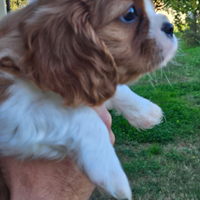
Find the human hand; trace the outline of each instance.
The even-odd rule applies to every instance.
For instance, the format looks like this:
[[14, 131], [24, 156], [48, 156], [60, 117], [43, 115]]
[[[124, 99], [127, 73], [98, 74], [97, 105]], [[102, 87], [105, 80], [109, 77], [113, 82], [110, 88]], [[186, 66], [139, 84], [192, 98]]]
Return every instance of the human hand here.
[[[3, 182], [5, 182], [9, 189], [10, 195], [10, 200], [75, 200], [87, 200], [90, 196], [95, 187], [87, 178], [86, 176], [81, 173], [73, 162], [70, 158], [66, 158], [62, 161], [30, 160], [23, 161], [17, 160], [11, 157], [0, 157], [0, 161], [1, 171], [3, 175], [3, 179], [0, 174], [0, 192], [7, 189], [6, 188]], [[111, 130], [111, 117], [104, 105], [103, 106], [94, 108], [106, 125], [109, 131], [111, 143], [114, 144], [115, 138], [113, 133]], [[3, 197], [0, 193], [1, 200], [7, 200], [5, 196]]]

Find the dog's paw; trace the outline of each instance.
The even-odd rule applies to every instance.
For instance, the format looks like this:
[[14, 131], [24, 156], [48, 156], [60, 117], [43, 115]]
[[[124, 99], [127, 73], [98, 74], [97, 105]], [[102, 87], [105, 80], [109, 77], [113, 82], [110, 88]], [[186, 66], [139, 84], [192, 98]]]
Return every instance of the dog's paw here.
[[160, 107], [146, 99], [136, 94], [132, 91], [131, 91], [129, 87], [125, 85], [118, 85], [117, 88], [116, 92], [114, 97], [106, 102], [106, 107], [109, 109], [116, 109], [119, 114], [123, 114], [126, 119], [128, 120], [131, 125], [137, 128], [143, 129], [147, 129], [151, 128], [156, 125], [160, 124], [162, 122], [163, 114], [163, 113]]
[[[122, 168], [113, 146], [111, 144], [108, 129], [104, 123], [96, 113], [92, 110], [90, 110], [91, 114], [86, 116], [90, 123], [83, 123], [80, 129], [80, 133], [78, 137], [76, 137], [76, 141], [78, 141], [77, 150], [77, 159], [76, 161], [80, 169], [87, 175], [91, 182], [95, 184], [98, 188], [104, 191], [110, 195], [118, 199], [127, 199], [131, 200], [131, 195], [132, 197], [131, 191], [127, 177]], [[80, 119], [77, 120], [80, 121]]]
[[[148, 100], [141, 97], [140, 102], [136, 110], [136, 106], [134, 105], [127, 107], [127, 108], [123, 113], [125, 117], [126, 117], [130, 124], [137, 128], [145, 129], [149, 129], [154, 127], [156, 125], [160, 124], [162, 121], [163, 117], [163, 113], [161, 108], [157, 105], [153, 103]], [[131, 103], [134, 104], [134, 103], [135, 102]]]
[[132, 195], [128, 180], [124, 172], [118, 159], [112, 146], [110, 144], [110, 148], [101, 149], [103, 150], [102, 154], [99, 154], [99, 156], [96, 156], [94, 151], [90, 154], [90, 158], [85, 167], [86, 173], [91, 181], [101, 190], [102, 190], [111, 195], [117, 199], [126, 199], [130, 200], [132, 199]]

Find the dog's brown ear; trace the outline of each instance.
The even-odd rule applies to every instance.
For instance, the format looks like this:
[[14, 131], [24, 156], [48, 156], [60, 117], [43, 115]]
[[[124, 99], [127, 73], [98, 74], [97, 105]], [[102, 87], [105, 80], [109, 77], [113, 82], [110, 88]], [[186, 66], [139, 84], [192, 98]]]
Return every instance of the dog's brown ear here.
[[53, 91], [61, 95], [65, 100], [65, 104], [75, 106], [82, 104], [93, 106], [101, 105], [104, 101], [113, 96], [116, 89], [117, 81], [117, 72], [115, 63], [113, 58], [102, 41], [99, 40], [89, 21], [89, 13], [87, 7], [83, 2], [77, 1], [58, 1], [55, 3], [50, 4], [47, 6], [40, 6], [35, 12], [30, 19], [27, 19], [21, 26], [21, 32], [24, 38], [26, 49], [26, 53], [21, 70], [39, 87], [43, 90], [48, 90]]

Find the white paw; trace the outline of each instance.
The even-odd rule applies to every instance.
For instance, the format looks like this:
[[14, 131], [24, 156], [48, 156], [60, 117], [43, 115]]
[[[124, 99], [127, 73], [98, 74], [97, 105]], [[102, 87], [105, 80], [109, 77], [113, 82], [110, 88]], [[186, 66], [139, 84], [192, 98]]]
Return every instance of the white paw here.
[[136, 94], [132, 91], [131, 91], [129, 87], [125, 85], [118, 85], [117, 88], [116, 92], [114, 97], [106, 102], [106, 107], [109, 109], [115, 108], [118, 112], [123, 114], [125, 118], [129, 121], [130, 124], [137, 128], [146, 129], [152, 128], [152, 127], [161, 123], [163, 117], [163, 113], [160, 107], [146, 99]]
[[85, 171], [89, 178], [97, 187], [111, 195], [117, 199], [126, 199], [130, 200], [132, 199], [132, 195], [128, 180], [115, 153], [114, 149], [110, 144], [110, 148], [105, 147], [105, 149], [102, 149], [102, 154], [98, 154], [100, 155], [98, 156], [95, 155], [95, 151], [90, 155], [90, 159], [88, 160], [87, 161], [86, 166], [84, 166]]
[[[131, 191], [128, 180], [123, 170], [113, 147], [111, 144], [108, 130], [106, 126], [97, 114], [97, 113], [90, 108], [85, 108], [87, 109], [82, 109], [83, 116], [80, 115], [81, 110], [75, 110], [80, 114], [76, 116], [76, 121], [74, 120], [76, 126], [79, 122], [79, 128], [76, 130], [80, 133], [76, 135], [76, 139], [77, 144], [75, 145], [77, 153], [76, 161], [79, 167], [88, 177], [95, 185], [109, 194], [118, 199], [127, 199], [131, 200]], [[75, 136], [75, 131], [73, 130], [72, 136]], [[84, 121], [85, 117], [88, 121]]]
[[[138, 105], [131, 106], [125, 110], [125, 108], [123, 113], [125, 117], [126, 117], [130, 124], [137, 128], [145, 129], [149, 129], [161, 123], [162, 122], [163, 114], [162, 109], [157, 105], [153, 103], [146, 99], [142, 98], [141, 99], [140, 104], [137, 106]], [[137, 107], [137, 109], [135, 108]], [[134, 102], [133, 103], [134, 105]]]

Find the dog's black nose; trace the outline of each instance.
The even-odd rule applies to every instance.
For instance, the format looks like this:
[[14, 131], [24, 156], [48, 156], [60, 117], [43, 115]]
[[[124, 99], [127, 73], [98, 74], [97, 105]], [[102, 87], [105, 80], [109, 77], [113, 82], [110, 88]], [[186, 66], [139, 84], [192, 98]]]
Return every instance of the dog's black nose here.
[[170, 22], [165, 22], [163, 25], [161, 30], [166, 33], [166, 35], [172, 38], [173, 36], [174, 28], [173, 24], [169, 23]]

